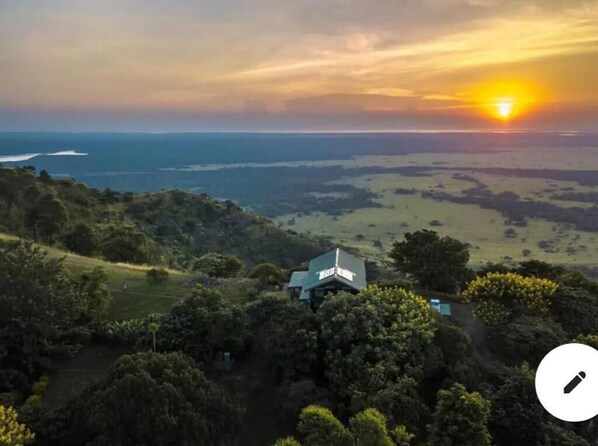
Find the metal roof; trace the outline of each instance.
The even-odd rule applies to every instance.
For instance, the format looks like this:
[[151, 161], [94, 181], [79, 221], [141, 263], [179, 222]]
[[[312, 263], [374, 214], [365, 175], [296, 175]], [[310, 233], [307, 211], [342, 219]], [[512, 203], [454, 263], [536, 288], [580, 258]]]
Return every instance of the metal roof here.
[[365, 262], [358, 258], [338, 248], [311, 260], [309, 266], [309, 270], [303, 286], [304, 290], [308, 290], [335, 280], [340, 282], [354, 289], [361, 290], [367, 286], [365, 268]]
[[309, 272], [305, 271], [297, 271], [292, 273], [290, 280], [288, 284], [288, 288], [296, 288], [303, 287], [306, 278]]

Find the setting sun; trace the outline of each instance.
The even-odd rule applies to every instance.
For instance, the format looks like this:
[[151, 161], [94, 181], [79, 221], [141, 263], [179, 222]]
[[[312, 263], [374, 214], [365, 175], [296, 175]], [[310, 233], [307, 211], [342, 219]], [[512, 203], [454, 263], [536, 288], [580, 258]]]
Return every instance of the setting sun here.
[[496, 105], [497, 111], [499, 116], [505, 119], [507, 119], [511, 116], [513, 112], [514, 102], [511, 100], [501, 100], [496, 103]]
[[510, 121], [532, 112], [538, 102], [539, 98], [546, 96], [539, 91], [538, 86], [522, 81], [492, 81], [480, 85], [474, 89], [470, 97], [471, 101], [478, 104], [478, 107], [483, 110], [485, 115], [492, 118], [493, 120]]

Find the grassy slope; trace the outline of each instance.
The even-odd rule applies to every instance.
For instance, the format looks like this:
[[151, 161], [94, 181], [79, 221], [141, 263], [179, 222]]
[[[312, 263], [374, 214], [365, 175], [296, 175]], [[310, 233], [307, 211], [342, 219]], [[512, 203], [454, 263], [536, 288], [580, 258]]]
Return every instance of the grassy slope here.
[[[114, 298], [109, 309], [109, 318], [115, 320], [127, 319], [139, 317], [155, 312], [162, 313], [167, 311], [175, 302], [189, 293], [189, 288], [183, 283], [191, 278], [191, 275], [180, 271], [170, 270], [169, 281], [163, 285], [149, 285], [146, 279], [146, 272], [150, 267], [146, 266], [107, 262], [99, 259], [85, 257], [66, 252], [53, 247], [39, 245], [53, 257], [64, 257], [64, 265], [74, 274], [78, 274], [85, 270], [101, 267], [108, 273], [108, 286]], [[4, 234], [0, 234], [0, 239], [9, 240], [18, 238]], [[123, 280], [127, 282], [128, 289], [125, 293], [122, 289]]]

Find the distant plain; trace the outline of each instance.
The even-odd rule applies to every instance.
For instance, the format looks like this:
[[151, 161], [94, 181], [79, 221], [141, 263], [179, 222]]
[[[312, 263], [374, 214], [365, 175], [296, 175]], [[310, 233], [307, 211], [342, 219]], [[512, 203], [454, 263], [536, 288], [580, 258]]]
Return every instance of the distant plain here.
[[511, 262], [532, 258], [598, 270], [598, 135], [594, 134], [306, 134], [190, 134], [184, 135], [0, 134], [0, 156], [73, 150], [88, 156], [40, 156], [7, 165], [32, 165], [59, 177], [71, 176], [94, 187], [144, 192], [169, 188], [182, 188], [232, 201], [274, 219], [289, 230], [308, 233], [357, 249], [363, 255], [384, 262], [393, 241], [400, 240], [405, 232], [428, 228], [470, 243], [473, 266], [490, 262]]

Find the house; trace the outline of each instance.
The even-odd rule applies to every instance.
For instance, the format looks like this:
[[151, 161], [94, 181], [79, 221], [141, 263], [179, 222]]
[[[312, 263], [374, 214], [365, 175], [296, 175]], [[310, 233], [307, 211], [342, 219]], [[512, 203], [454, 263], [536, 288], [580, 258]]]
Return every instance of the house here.
[[316, 309], [321, 305], [326, 295], [345, 291], [355, 294], [367, 286], [365, 267], [364, 261], [338, 248], [310, 261], [308, 271], [294, 271], [287, 287], [290, 297], [309, 303], [312, 308]]

